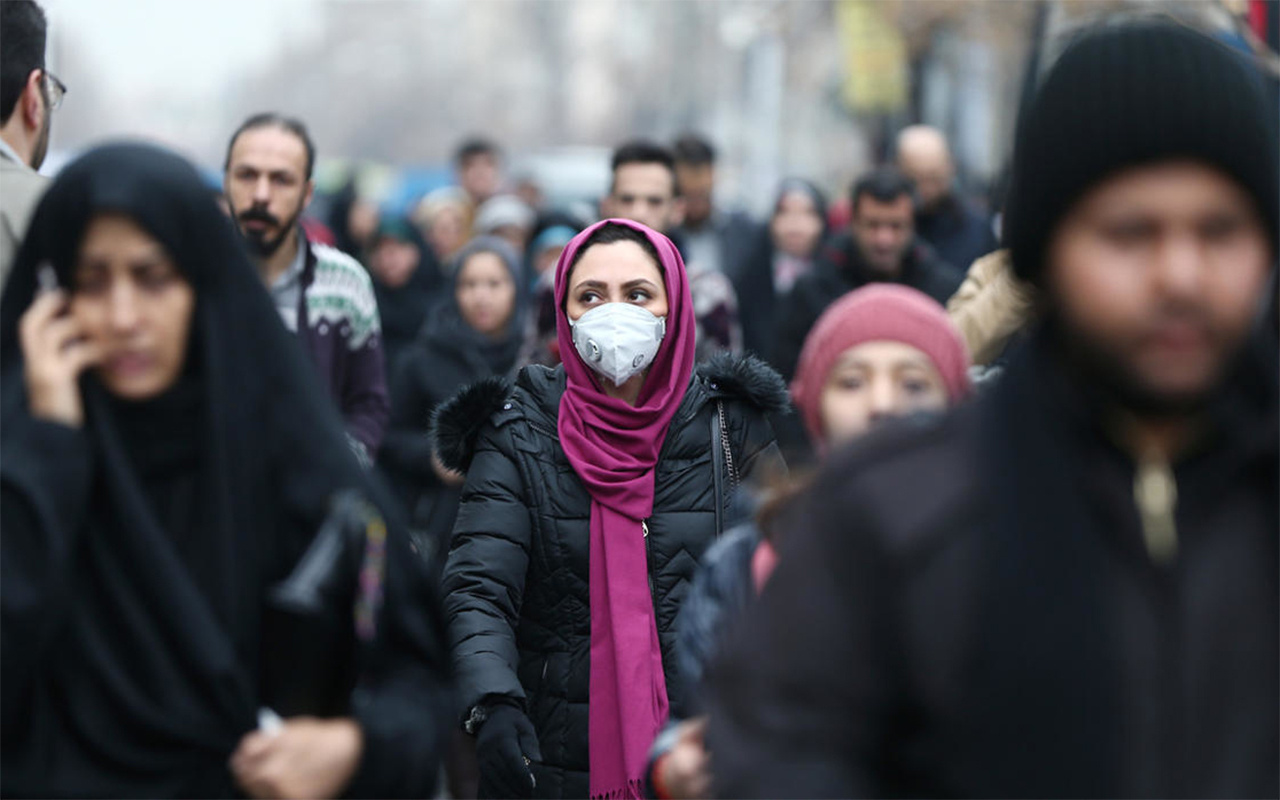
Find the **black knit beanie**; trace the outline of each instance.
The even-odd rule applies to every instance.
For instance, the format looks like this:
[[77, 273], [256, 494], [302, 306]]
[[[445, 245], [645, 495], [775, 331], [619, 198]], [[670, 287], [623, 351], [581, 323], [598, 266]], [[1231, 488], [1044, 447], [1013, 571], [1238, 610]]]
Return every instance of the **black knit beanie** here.
[[1253, 197], [1269, 233], [1274, 255], [1277, 251], [1278, 180], [1277, 110], [1257, 69], [1242, 55], [1200, 33], [1171, 22], [1140, 21], [1094, 29], [1067, 46], [1019, 118], [1012, 168], [1012, 181], [1003, 223], [1004, 243], [1010, 250], [1016, 275], [1035, 284], [1042, 275], [1045, 251], [1056, 224], [1086, 190], [1122, 168], [1169, 159], [1191, 158], [1223, 170]]

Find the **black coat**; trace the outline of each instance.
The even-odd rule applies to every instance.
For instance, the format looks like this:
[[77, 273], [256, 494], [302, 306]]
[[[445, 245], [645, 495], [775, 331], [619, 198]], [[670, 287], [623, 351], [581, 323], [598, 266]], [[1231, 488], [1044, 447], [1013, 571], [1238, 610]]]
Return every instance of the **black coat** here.
[[[779, 304], [771, 363], [788, 380], [793, 377], [805, 338], [823, 311], [843, 295], [875, 280], [864, 264], [851, 234], [845, 233], [830, 240], [821, 250], [811, 273], [798, 279], [792, 290]], [[907, 252], [897, 282], [921, 291], [944, 306], [963, 282], [964, 274], [942, 260], [924, 243], [917, 241]]]
[[446, 485], [432, 467], [431, 419], [436, 409], [466, 386], [495, 375], [495, 366], [476, 346], [475, 337], [462, 335], [455, 326], [429, 323], [397, 362], [391, 376], [392, 414], [388, 431], [379, 452], [379, 464], [403, 505], [415, 530], [426, 535], [430, 542], [446, 542], [452, 528], [462, 487]]
[[[493, 695], [512, 698], [526, 709], [538, 733], [543, 762], [534, 766], [538, 794], [549, 797], [585, 797], [588, 792], [588, 701], [590, 633], [587, 548], [591, 499], [566, 457], [556, 435], [559, 401], [566, 385], [563, 370], [530, 365], [521, 372], [513, 388], [497, 380], [472, 387], [447, 404], [437, 417], [437, 448], [445, 464], [468, 472], [445, 573], [446, 610], [464, 710]], [[649, 520], [650, 573], [665, 675], [673, 714], [681, 714], [680, 680], [675, 658], [675, 619], [701, 556], [717, 535], [713, 459], [721, 446], [710, 437], [718, 400], [724, 405], [733, 460], [743, 479], [782, 466], [765, 413], [783, 406], [787, 395], [778, 375], [755, 359], [721, 356], [697, 369], [668, 432], [655, 473], [654, 513]]]
[[990, 222], [958, 196], [950, 195], [941, 201], [938, 208], [929, 213], [916, 213], [916, 234], [933, 248], [940, 259], [958, 269], [966, 272], [975, 260], [999, 248]]
[[1176, 556], [1165, 562], [1146, 544], [1135, 498], [1135, 465], [1104, 433], [1096, 407], [1039, 347], [1021, 355], [990, 394], [935, 421], [903, 421], [864, 438], [831, 460], [796, 517], [783, 522], [779, 564], [739, 637], [712, 670], [709, 737], [719, 797], [972, 796], [1275, 797], [1278, 791], [1280, 690], [1276, 382], [1274, 345], [1245, 380], [1218, 399], [1202, 446], [1174, 464]]

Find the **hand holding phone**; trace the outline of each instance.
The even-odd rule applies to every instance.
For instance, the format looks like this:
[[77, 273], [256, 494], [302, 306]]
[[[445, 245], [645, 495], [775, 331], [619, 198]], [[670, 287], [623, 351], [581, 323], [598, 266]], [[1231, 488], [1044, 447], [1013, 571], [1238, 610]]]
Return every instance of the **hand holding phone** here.
[[100, 359], [100, 349], [97, 344], [88, 340], [80, 323], [70, 314], [68, 293], [57, 287], [56, 274], [47, 262], [37, 269], [38, 289], [34, 300], [19, 322], [19, 337], [24, 359], [24, 374], [30, 411], [33, 417], [74, 427], [83, 425], [83, 405], [78, 384], [79, 373]]

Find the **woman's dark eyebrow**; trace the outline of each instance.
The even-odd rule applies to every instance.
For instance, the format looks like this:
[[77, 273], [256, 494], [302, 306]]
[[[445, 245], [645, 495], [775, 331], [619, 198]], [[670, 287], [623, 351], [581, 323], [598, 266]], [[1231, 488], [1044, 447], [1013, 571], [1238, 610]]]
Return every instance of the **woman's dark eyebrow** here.
[[578, 291], [584, 288], [603, 289], [607, 289], [606, 283], [595, 280], [584, 280], [574, 285], [573, 291]]
[[640, 285], [647, 285], [657, 287], [655, 283], [647, 279], [641, 278], [638, 279], [634, 279], [623, 284], [623, 288], [629, 288]]

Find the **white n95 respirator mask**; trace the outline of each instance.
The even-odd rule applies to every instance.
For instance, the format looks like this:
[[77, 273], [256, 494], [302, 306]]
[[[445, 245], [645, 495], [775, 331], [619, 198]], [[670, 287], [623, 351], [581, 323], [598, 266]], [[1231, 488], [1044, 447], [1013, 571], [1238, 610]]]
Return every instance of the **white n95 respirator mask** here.
[[613, 302], [601, 305], [586, 312], [576, 321], [570, 320], [573, 342], [577, 351], [588, 366], [600, 375], [619, 386], [648, 367], [653, 361], [666, 332], [666, 318], [657, 316], [642, 307], [628, 303]]

